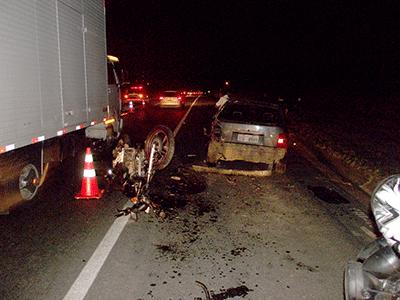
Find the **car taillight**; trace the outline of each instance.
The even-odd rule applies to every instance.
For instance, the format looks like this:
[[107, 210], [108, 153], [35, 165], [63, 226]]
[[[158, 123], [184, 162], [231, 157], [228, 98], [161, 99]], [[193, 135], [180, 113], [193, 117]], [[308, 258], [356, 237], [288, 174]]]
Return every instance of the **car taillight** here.
[[182, 100], [182, 97], [180, 96], [177, 97], [178, 100]]
[[128, 97], [128, 94], [126, 94], [122, 97], [124, 97], [124, 99], [128, 99], [129, 95]]
[[287, 138], [286, 134], [282, 133], [278, 135], [277, 144], [277, 148], [282, 148], [286, 149], [288, 144]]
[[160, 95], [159, 100], [163, 100], [164, 98], [165, 97], [161, 96]]

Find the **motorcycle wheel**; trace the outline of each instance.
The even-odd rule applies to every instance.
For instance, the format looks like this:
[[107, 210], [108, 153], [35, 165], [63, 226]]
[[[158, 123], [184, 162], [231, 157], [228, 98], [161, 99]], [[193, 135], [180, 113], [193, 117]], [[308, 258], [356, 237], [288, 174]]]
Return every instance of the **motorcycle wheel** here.
[[155, 148], [154, 167], [155, 169], [159, 170], [163, 169], [167, 167], [171, 161], [173, 157], [175, 148], [175, 142], [174, 138], [173, 133], [169, 128], [165, 126], [159, 125], [154, 128], [149, 134], [146, 139], [145, 144], [145, 152], [148, 159], [150, 158], [151, 149], [154, 144]]

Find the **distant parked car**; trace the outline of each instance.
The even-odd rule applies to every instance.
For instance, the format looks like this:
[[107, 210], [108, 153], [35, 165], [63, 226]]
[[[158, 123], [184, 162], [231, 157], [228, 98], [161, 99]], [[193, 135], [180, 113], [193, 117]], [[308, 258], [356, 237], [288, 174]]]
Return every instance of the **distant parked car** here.
[[158, 99], [158, 103], [159, 107], [173, 107], [184, 108], [185, 106], [185, 97], [181, 93], [177, 91], [173, 91], [169, 90], [170, 91], [165, 91], [161, 92]]
[[252, 101], [241, 101], [237, 100], [227, 102], [220, 112], [218, 112], [212, 124], [211, 133], [211, 139], [208, 146], [207, 161], [210, 164], [215, 164], [219, 161], [242, 161], [254, 163], [263, 163], [268, 165], [268, 169], [283, 173], [286, 169], [286, 165], [284, 160], [287, 152], [288, 142], [288, 135], [285, 121], [285, 117], [280, 106], [276, 104]]
[[121, 90], [122, 98], [122, 111], [129, 111], [134, 109], [134, 108], [147, 106], [149, 102], [149, 96], [147, 91], [143, 85], [128, 84], [123, 86]]

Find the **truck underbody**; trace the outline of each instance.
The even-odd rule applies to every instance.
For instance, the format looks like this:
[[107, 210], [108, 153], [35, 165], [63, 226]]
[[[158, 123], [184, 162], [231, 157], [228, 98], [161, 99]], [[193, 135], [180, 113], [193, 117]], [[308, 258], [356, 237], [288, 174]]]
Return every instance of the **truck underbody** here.
[[8, 214], [10, 210], [20, 204], [30, 201], [34, 198], [40, 187], [44, 184], [49, 168], [67, 159], [82, 156], [83, 151], [85, 144], [85, 138], [84, 131], [80, 130], [66, 135], [66, 136], [50, 139], [34, 145], [28, 146], [0, 155], [0, 214]]

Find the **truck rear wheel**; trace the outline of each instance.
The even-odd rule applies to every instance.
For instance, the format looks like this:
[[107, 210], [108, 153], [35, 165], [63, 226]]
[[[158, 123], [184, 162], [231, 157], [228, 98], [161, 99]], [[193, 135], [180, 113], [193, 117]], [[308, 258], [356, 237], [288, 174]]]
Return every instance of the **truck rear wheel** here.
[[40, 181], [40, 177], [39, 172], [36, 167], [32, 164], [27, 164], [21, 171], [19, 177], [19, 189], [21, 196], [23, 200], [31, 200], [36, 194], [40, 185], [39, 186]]
[[1, 172], [0, 177], [0, 214], [7, 214], [10, 209], [26, 201], [29, 201], [33, 199], [37, 193], [40, 185], [40, 174], [38, 170], [39, 163], [35, 158], [35, 151], [28, 151], [31, 149], [19, 149], [9, 153], [2, 154], [0, 158], [0, 168]]

